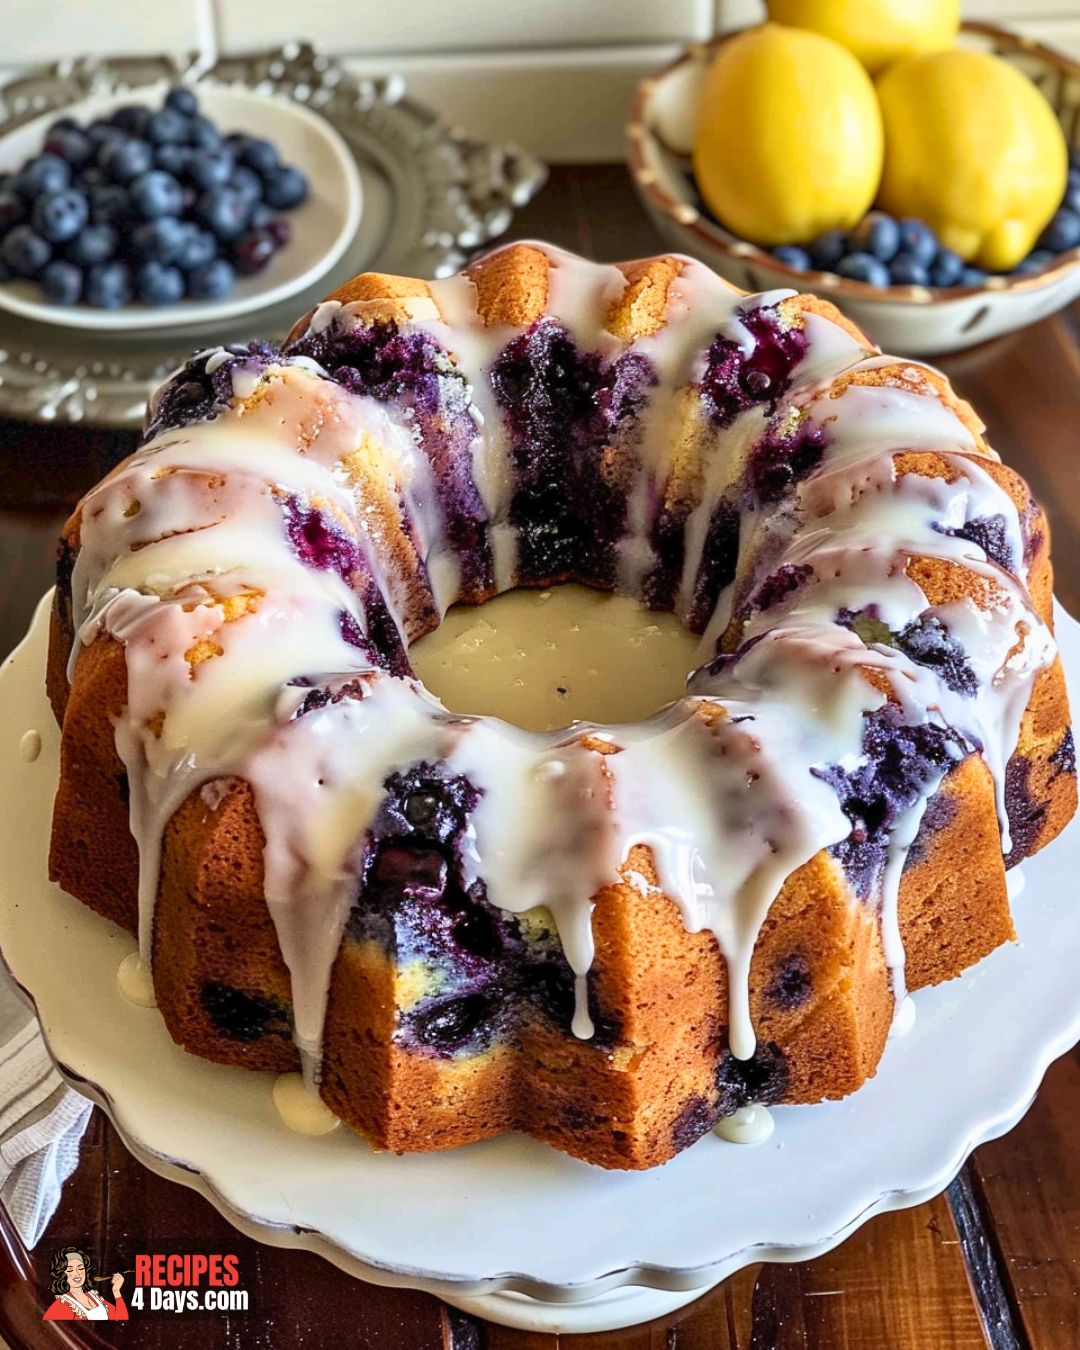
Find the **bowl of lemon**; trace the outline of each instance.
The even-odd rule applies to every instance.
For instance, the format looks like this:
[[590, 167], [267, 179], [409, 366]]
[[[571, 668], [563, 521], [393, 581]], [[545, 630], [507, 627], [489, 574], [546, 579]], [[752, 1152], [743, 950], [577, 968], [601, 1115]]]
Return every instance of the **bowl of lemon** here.
[[695, 45], [669, 66], [640, 82], [627, 125], [629, 172], [649, 213], [672, 246], [701, 259], [734, 284], [755, 291], [791, 287], [827, 296], [890, 351], [921, 356], [960, 350], [1031, 324], [1080, 296], [1080, 64], [1037, 42], [988, 23], [960, 21], [958, 0], [768, 0], [769, 22]]

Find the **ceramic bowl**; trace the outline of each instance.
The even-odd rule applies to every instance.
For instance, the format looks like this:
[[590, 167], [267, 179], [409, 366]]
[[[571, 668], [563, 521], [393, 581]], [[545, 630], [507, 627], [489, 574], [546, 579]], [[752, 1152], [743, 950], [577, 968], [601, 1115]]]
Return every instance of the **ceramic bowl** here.
[[[290, 242], [274, 255], [267, 267], [254, 276], [240, 277], [229, 296], [211, 300], [185, 300], [169, 306], [128, 305], [114, 310], [95, 309], [85, 305], [61, 306], [48, 302], [35, 282], [15, 280], [0, 285], [0, 308], [38, 322], [96, 332], [126, 333], [160, 328], [177, 329], [197, 324], [219, 324], [285, 299], [318, 279], [336, 262], [357, 233], [362, 211], [361, 182], [356, 162], [342, 138], [327, 120], [289, 100], [238, 88], [202, 83], [196, 88], [201, 110], [225, 133], [236, 131], [267, 137], [277, 145], [283, 162], [297, 165], [309, 179], [309, 196], [299, 208], [282, 213], [291, 230]], [[15, 129], [0, 140], [0, 171], [13, 172], [40, 149], [47, 128], [59, 114], [54, 110]], [[124, 104], [160, 105], [168, 86], [160, 83], [94, 98], [63, 108], [63, 113], [84, 123], [107, 114]]]
[[[1080, 247], [1059, 255], [1044, 271], [1035, 275], [991, 277], [983, 286], [941, 288], [895, 286], [883, 289], [826, 272], [798, 270], [777, 260], [768, 252], [734, 236], [707, 214], [692, 176], [689, 153], [702, 78], [717, 49], [737, 34], [730, 32], [707, 43], [692, 45], [673, 63], [639, 83], [627, 123], [629, 168], [636, 188], [657, 227], [672, 247], [698, 258], [734, 284], [754, 292], [781, 287], [813, 291], [825, 296], [870, 333], [883, 348], [901, 354], [935, 354], [959, 350], [1026, 326], [1062, 308], [1080, 295]], [[1080, 63], [1035, 41], [985, 22], [965, 22], [959, 39], [964, 46], [996, 53], [1031, 77], [1054, 107], [1071, 145], [1080, 145]]]

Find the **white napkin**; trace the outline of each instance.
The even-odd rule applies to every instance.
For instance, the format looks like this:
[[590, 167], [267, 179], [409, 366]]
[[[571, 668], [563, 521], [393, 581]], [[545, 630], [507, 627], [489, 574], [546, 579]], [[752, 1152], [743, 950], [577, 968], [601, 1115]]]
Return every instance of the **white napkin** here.
[[58, 1205], [62, 1185], [76, 1167], [79, 1146], [92, 1110], [92, 1103], [65, 1084], [51, 1061], [37, 1020], [4, 971], [0, 970], [0, 1197], [28, 1249], [37, 1243]]

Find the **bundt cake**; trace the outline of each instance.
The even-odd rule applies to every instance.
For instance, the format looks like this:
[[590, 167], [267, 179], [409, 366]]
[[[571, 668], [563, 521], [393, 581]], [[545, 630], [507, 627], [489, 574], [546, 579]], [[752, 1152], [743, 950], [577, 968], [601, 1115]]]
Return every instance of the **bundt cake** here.
[[[951, 978], [1013, 936], [1005, 871], [1053, 839], [1076, 808], [1075, 764], [1063, 678], [1053, 642], [1048, 522], [1025, 485], [985, 444], [979, 419], [934, 369], [884, 356], [826, 301], [785, 291], [744, 296], [686, 257], [598, 266], [538, 243], [500, 249], [445, 281], [362, 274], [302, 318], [283, 345], [200, 351], [152, 399], [143, 446], [85, 497], [62, 535], [47, 682], [63, 735], [51, 850], [52, 878], [79, 900], [138, 936], [168, 1031], [189, 1052], [226, 1064], [305, 1073], [329, 1109], [381, 1149], [431, 1151], [518, 1129], [603, 1167], [644, 1168], [666, 1161], [742, 1105], [840, 1098], [873, 1075], [904, 992]], [[412, 676], [408, 649], [455, 603], [479, 605], [503, 590], [569, 582], [638, 597], [702, 635], [706, 656], [681, 699], [637, 725], [574, 725], [549, 735], [448, 711]]]

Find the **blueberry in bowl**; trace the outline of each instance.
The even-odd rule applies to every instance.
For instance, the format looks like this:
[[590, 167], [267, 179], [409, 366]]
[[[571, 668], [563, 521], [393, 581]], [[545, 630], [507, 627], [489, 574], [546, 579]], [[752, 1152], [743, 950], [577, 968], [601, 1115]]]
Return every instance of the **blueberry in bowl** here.
[[[172, 323], [220, 312], [238, 313], [293, 292], [330, 266], [351, 239], [359, 217], [359, 178], [348, 150], [324, 120], [287, 100], [212, 85], [132, 91], [121, 100], [75, 106], [67, 116], [43, 116], [7, 135], [0, 156], [0, 307], [67, 326], [122, 327], [127, 313], [135, 327], [168, 325], [168, 310], [179, 305]], [[313, 202], [311, 175], [322, 189]]]
[[[941, 289], [985, 286], [993, 274], [969, 264], [941, 242], [927, 223], [912, 217], [896, 219], [879, 210], [873, 210], [852, 231], [830, 230], [804, 246], [783, 244], [771, 250], [772, 259], [797, 272], [824, 272], [879, 288], [910, 287]], [[1080, 212], [1069, 206], [1070, 193], [1080, 205], [1080, 148], [1070, 152], [1074, 178], [1059, 209], [1043, 231], [1034, 248], [1010, 273], [998, 274], [998, 285], [1011, 278], [1037, 276], [1057, 264], [1059, 256], [1080, 248]]]
[[885, 350], [923, 356], [959, 350], [1018, 329], [1062, 308], [1080, 295], [1080, 99], [1077, 94], [1080, 64], [1044, 45], [991, 24], [973, 21], [962, 24], [958, 47], [991, 52], [1000, 61], [1016, 67], [1042, 91], [1063, 132], [1062, 170], [1066, 146], [1074, 142], [1062, 197], [1030, 251], [1006, 272], [989, 271], [958, 256], [967, 243], [947, 229], [949, 248], [924, 219], [871, 209], [842, 228], [796, 238], [774, 237], [758, 244], [727, 229], [708, 207], [694, 176], [692, 155], [697, 100], [709, 70], [725, 44], [740, 40], [738, 30], [689, 48], [670, 65], [643, 78], [631, 104], [626, 128], [629, 174], [646, 209], [670, 248], [697, 257], [739, 288], [750, 291], [781, 289], [818, 292], [868, 331]]

